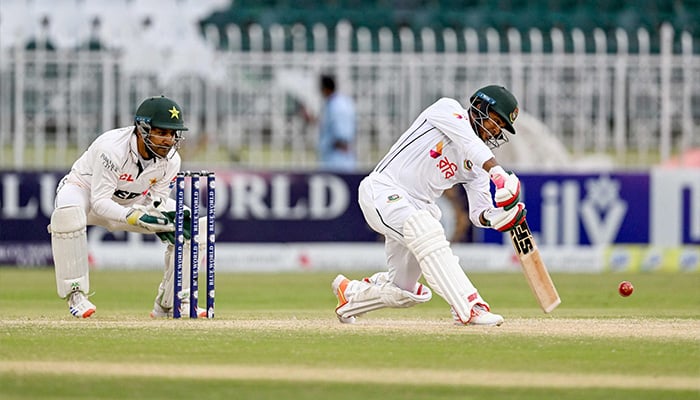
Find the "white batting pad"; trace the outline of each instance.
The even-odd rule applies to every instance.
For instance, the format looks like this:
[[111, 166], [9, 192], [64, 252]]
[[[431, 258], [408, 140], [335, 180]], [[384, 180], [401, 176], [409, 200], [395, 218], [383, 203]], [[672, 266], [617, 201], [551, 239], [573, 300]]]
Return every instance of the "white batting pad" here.
[[65, 299], [71, 292], [80, 291], [87, 295], [89, 291], [89, 272], [86, 227], [86, 217], [84, 212], [79, 206], [71, 205], [56, 208], [52, 214], [50, 228], [58, 296]]
[[413, 293], [402, 289], [390, 282], [385, 281], [381, 284], [369, 283], [365, 281], [358, 281], [354, 280], [349, 282], [345, 292], [345, 297], [349, 300], [346, 304], [335, 311], [344, 318], [348, 318], [360, 315], [370, 311], [388, 307], [393, 308], [405, 308], [429, 301], [432, 297], [432, 293], [430, 289], [420, 284], [416, 284], [416, 289]]
[[[169, 310], [173, 307], [174, 295], [174, 259], [175, 255], [174, 250], [174, 245], [168, 244], [165, 254], [165, 262], [163, 279], [159, 286], [155, 302], [165, 310]], [[190, 290], [191, 262], [191, 241], [185, 240], [183, 247], [182, 286], [182, 290], [179, 294], [180, 299], [185, 302], [189, 302]], [[200, 217], [199, 221], [200, 227], [198, 238], [198, 242], [199, 248], [198, 253], [199, 265], [200, 271], [204, 271], [205, 266], [206, 248], [206, 232], [201, 229], [206, 227], [206, 217]]]
[[487, 304], [480, 297], [476, 289], [466, 275], [459, 264], [458, 259], [451, 251], [442, 226], [439, 221], [426, 211], [422, 210], [413, 214], [405, 221], [403, 231], [407, 247], [411, 250], [418, 260], [424, 276], [429, 286], [439, 295], [447, 301], [464, 324], [471, 319], [471, 308], [476, 303]]

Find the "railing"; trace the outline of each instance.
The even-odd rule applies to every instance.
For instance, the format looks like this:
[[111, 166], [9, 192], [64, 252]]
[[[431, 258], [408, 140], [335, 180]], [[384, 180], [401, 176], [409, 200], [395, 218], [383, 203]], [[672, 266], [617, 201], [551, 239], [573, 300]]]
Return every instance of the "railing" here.
[[[649, 32], [640, 29], [637, 34], [638, 52], [628, 52], [626, 32], [618, 29], [613, 39], [598, 29], [593, 36], [595, 52], [587, 52], [587, 38], [579, 31], [529, 31], [527, 54], [521, 50], [523, 39], [516, 29], [502, 35], [491, 29], [482, 37], [473, 29], [462, 32], [468, 49], [459, 53], [454, 45], [456, 32], [422, 30], [420, 52], [416, 51], [412, 31], [400, 31], [398, 53], [391, 32], [379, 32], [378, 42], [386, 51], [368, 52], [370, 37], [366, 29], [353, 30], [347, 23], [336, 26], [333, 51], [324, 51], [330, 36], [321, 25], [309, 32], [300, 27], [289, 29], [273, 26], [267, 33], [255, 25], [248, 28], [251, 51], [240, 52], [240, 30], [236, 25], [227, 30], [229, 49], [185, 58], [196, 70], [179, 68], [176, 58], [152, 54], [145, 67], [134, 68], [126, 54], [119, 51], [55, 50], [5, 50], [0, 59], [0, 168], [68, 167], [98, 134], [112, 128], [132, 124], [134, 110], [143, 97], [163, 93], [181, 103], [190, 134], [182, 150], [186, 162], [245, 167], [288, 168], [315, 168], [316, 126], [303, 117], [302, 108], [313, 111], [320, 107], [316, 78], [323, 72], [336, 73], [339, 89], [355, 97], [358, 113], [358, 152], [362, 170], [372, 166], [422, 109], [440, 97], [449, 96], [464, 101], [477, 87], [490, 83], [504, 84], [520, 99], [520, 108], [544, 122], [575, 158], [597, 153], [611, 156], [620, 167], [644, 168], [667, 159], [687, 148], [700, 145], [700, 56], [693, 53], [693, 38], [689, 32], [676, 32], [668, 25], [661, 26], [659, 53], [650, 52]], [[432, 50], [438, 34], [445, 51]], [[552, 52], [542, 51], [543, 37], [552, 44]], [[608, 42], [615, 40], [617, 53], [608, 53]], [[486, 40], [488, 51], [479, 51], [478, 40]], [[271, 50], [263, 51], [262, 37], [268, 38]], [[307, 51], [307, 40], [314, 40], [313, 52]], [[509, 51], [503, 52], [500, 45], [506, 41]], [[570, 51], [564, 42], [574, 44]]]

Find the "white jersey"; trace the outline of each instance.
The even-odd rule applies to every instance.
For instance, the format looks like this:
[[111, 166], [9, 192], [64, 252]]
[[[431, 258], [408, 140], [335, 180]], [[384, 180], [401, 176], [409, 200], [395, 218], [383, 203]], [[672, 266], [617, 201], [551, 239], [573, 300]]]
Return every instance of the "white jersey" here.
[[71, 170], [63, 181], [89, 189], [91, 212], [103, 218], [124, 223], [130, 206], [136, 204], [148, 204], [155, 199], [169, 197], [177, 173], [180, 169], [181, 161], [179, 154], [175, 153], [170, 159], [155, 158], [146, 161], [138, 154], [137, 141], [133, 125], [108, 131], [99, 136], [73, 165]]
[[446, 98], [441, 98], [422, 112], [408, 129], [401, 136], [372, 172], [371, 177], [400, 187], [416, 200], [432, 203], [440, 197], [444, 191], [458, 184], [462, 184], [467, 193], [470, 212], [470, 218], [475, 225], [483, 227], [478, 218], [482, 211], [493, 208], [490, 190], [490, 176], [482, 167], [485, 162], [494, 156], [492, 152], [474, 131], [469, 121], [468, 113], [457, 100]]

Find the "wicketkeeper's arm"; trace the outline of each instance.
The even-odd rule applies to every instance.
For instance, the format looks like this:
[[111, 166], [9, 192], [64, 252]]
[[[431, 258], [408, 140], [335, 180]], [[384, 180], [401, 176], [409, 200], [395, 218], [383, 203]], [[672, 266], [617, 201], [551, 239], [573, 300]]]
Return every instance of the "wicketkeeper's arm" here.
[[152, 232], [170, 232], [174, 231], [174, 225], [167, 217], [159, 213], [149, 213], [148, 209], [140, 205], [134, 205], [127, 214], [126, 218], [126, 222], [131, 225], [138, 226]]

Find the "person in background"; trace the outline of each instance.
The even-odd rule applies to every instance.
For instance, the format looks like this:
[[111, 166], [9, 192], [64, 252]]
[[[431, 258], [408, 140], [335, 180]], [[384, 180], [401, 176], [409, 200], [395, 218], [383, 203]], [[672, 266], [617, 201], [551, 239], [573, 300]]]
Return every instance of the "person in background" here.
[[321, 75], [320, 80], [320, 90], [324, 100], [319, 122], [318, 158], [322, 169], [344, 172], [353, 172], [356, 167], [355, 141], [356, 135], [356, 113], [354, 101], [348, 96], [338, 92], [334, 77], [329, 75]]

